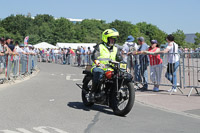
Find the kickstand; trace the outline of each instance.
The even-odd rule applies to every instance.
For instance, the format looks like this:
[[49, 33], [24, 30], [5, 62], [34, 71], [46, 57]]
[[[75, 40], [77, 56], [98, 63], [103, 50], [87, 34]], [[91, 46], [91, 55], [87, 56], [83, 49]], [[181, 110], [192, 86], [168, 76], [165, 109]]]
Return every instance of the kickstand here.
[[84, 85], [76, 83], [77, 86], [81, 89], [82, 89], [82, 86]]

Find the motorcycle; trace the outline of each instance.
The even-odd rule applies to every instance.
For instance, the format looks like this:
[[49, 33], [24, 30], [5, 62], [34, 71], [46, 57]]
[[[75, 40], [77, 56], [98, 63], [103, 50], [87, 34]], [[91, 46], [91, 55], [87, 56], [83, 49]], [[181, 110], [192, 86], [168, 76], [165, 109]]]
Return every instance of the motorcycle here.
[[107, 70], [98, 84], [96, 91], [94, 93], [92, 101], [90, 95], [91, 95], [92, 81], [92, 76], [93, 76], [90, 70], [85, 70], [84, 69], [83, 74], [85, 74], [82, 87], [78, 86], [82, 89], [82, 99], [83, 103], [86, 107], [90, 107], [96, 103], [98, 104], [107, 105], [113, 110], [114, 114], [120, 116], [124, 116], [128, 114], [131, 110], [134, 104], [135, 98], [135, 91], [134, 86], [132, 82], [132, 76], [131, 74], [127, 72], [127, 64], [122, 62], [110, 61], [109, 62], [109, 68], [113, 69], [111, 70]]

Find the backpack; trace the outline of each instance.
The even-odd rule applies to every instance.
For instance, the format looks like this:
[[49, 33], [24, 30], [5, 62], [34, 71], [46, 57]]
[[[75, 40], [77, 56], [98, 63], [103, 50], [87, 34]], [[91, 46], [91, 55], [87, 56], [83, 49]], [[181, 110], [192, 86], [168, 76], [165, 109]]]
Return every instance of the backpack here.
[[[138, 50], [135, 48], [136, 43], [131, 44], [131, 46], [128, 42], [127, 46], [129, 47], [129, 52], [133, 52]], [[134, 62], [136, 61], [136, 56], [138, 55], [131, 55], [129, 56], [133, 63]]]

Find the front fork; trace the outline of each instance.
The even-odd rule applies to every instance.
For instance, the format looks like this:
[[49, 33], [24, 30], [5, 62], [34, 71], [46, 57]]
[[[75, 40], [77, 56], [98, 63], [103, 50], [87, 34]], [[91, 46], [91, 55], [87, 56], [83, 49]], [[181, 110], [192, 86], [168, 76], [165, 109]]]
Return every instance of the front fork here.
[[119, 101], [120, 99], [120, 94], [119, 90], [123, 84], [124, 80], [123, 78], [122, 81], [120, 85], [119, 84], [119, 75], [117, 73], [116, 82], [116, 97]]

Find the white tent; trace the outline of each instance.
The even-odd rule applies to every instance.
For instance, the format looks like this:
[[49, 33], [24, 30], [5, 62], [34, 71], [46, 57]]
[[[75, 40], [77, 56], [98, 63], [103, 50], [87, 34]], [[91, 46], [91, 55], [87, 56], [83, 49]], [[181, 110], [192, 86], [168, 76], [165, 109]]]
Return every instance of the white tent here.
[[47, 48], [57, 48], [57, 47], [53, 45], [46, 42], [43, 42], [33, 45], [35, 48], [44, 48], [42, 49]]
[[71, 47], [73, 49], [77, 49], [79, 45], [80, 48], [82, 46], [88, 48], [89, 46], [91, 50], [95, 49], [92, 47], [96, 45], [96, 43], [57, 43], [56, 46], [60, 48], [67, 48]]

